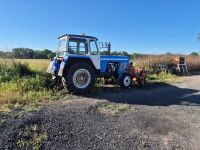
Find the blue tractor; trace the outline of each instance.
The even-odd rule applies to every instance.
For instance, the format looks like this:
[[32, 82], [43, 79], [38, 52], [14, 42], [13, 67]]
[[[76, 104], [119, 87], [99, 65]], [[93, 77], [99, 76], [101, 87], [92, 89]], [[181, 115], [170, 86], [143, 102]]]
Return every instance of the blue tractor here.
[[[95, 37], [82, 35], [77, 35], [67, 34], [58, 38], [59, 42], [58, 50], [56, 55], [51, 62], [47, 70], [48, 73], [52, 74], [54, 79], [58, 80], [58, 79], [62, 80], [63, 85], [71, 92], [78, 94], [82, 94], [90, 91], [95, 85], [96, 78], [100, 77], [105, 79], [105, 81], [109, 81], [113, 80], [120, 84], [121, 87], [126, 88], [131, 86], [132, 79], [129, 73], [129, 57], [125, 56], [100, 55], [100, 54], [97, 42], [99, 40]], [[107, 44], [109, 50], [110, 52], [110, 44]]]

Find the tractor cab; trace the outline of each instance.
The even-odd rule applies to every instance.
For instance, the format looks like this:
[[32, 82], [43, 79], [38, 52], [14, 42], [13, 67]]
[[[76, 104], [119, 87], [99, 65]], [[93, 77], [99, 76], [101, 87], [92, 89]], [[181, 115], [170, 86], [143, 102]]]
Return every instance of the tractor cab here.
[[58, 38], [59, 42], [58, 48], [57, 51], [57, 57], [64, 57], [66, 55], [97, 55], [99, 54], [99, 50], [97, 44], [97, 40], [99, 40], [95, 37], [82, 35], [75, 35], [67, 34]]

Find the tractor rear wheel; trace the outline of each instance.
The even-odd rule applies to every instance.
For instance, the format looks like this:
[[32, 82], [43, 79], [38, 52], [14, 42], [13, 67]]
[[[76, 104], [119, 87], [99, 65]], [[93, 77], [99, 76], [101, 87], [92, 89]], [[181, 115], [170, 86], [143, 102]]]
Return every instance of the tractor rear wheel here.
[[65, 78], [66, 84], [67, 89], [71, 92], [77, 94], [83, 94], [90, 91], [94, 86], [95, 84], [95, 74], [93, 68], [88, 64], [83, 62], [83, 63], [74, 64], [69, 70], [64, 78]]
[[132, 83], [132, 79], [130, 75], [131, 74], [126, 73], [124, 74], [123, 74], [120, 80], [120, 86], [124, 88], [129, 88], [130, 87]]

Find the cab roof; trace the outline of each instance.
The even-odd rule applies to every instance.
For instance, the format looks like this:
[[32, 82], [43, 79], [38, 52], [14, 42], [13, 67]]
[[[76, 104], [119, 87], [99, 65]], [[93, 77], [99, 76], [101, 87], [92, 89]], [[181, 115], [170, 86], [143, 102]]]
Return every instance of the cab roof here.
[[57, 38], [59, 39], [66, 36], [70, 37], [81, 38], [87, 38], [94, 39], [98, 40], [97, 37], [89, 36], [81, 35], [69, 34], [65, 34]]

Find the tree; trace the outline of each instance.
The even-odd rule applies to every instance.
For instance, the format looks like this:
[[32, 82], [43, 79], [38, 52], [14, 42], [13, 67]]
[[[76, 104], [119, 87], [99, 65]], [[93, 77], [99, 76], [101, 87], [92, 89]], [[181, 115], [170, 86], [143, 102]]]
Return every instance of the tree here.
[[34, 51], [32, 49], [26, 48], [15, 48], [11, 50], [13, 51], [12, 52], [15, 58], [32, 58], [34, 55]]
[[138, 53], [133, 53], [132, 55], [131, 53], [131, 58], [135, 59], [141, 57], [143, 55]]
[[35, 50], [35, 51], [31, 49], [27, 48], [14, 48], [13, 50], [12, 48], [12, 53], [15, 59], [16, 58], [25, 58], [32, 59], [30, 58], [41, 59], [46, 59], [53, 56], [55, 54], [50, 50], [46, 49], [42, 50]]
[[124, 52], [123, 50], [122, 55], [129, 56], [129, 55], [125, 50]]
[[194, 56], [198, 56], [200, 55], [196, 52], [193, 52], [189, 55]]
[[111, 55], [119, 55], [119, 52], [115, 51], [111, 52]]
[[107, 51], [101, 51], [100, 54], [103, 55], [109, 55], [109, 52]]

